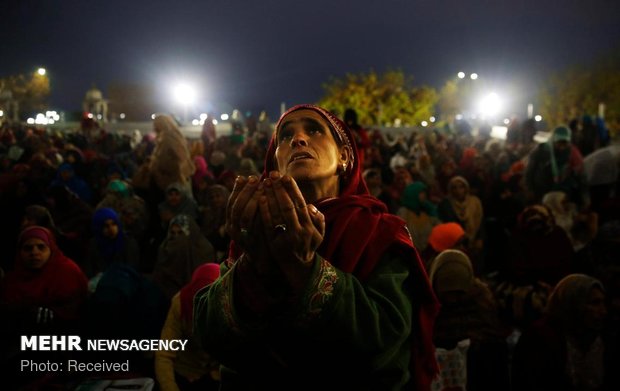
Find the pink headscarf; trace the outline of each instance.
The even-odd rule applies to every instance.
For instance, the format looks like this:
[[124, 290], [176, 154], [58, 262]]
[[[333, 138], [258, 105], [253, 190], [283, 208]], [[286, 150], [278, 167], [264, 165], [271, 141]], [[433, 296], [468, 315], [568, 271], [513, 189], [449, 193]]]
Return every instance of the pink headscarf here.
[[192, 182], [194, 187], [197, 187], [200, 182], [206, 177], [212, 178], [212, 175], [208, 169], [208, 164], [206, 160], [203, 156], [194, 156], [194, 164], [196, 169], [192, 177]]

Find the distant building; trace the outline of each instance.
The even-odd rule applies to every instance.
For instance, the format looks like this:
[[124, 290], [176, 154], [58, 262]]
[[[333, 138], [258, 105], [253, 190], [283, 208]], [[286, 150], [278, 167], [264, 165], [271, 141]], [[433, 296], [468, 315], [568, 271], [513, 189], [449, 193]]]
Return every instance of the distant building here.
[[129, 121], [133, 122], [140, 121], [150, 121], [152, 114], [162, 110], [155, 101], [156, 93], [153, 87], [149, 85], [122, 83], [113, 83], [108, 85], [110, 118], [116, 121]]

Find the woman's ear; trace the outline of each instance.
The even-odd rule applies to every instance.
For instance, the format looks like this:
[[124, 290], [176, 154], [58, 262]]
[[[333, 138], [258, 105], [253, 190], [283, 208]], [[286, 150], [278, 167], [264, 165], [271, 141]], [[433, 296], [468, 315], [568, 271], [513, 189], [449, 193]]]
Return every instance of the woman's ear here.
[[351, 162], [351, 153], [350, 149], [345, 146], [343, 146], [342, 148], [341, 146], [339, 160], [340, 165], [345, 165], [348, 167]]

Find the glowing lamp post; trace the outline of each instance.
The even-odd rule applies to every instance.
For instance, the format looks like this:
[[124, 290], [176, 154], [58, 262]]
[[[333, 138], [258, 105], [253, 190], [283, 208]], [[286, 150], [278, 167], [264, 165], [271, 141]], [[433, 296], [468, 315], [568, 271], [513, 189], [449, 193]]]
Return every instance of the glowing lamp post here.
[[188, 106], [192, 104], [195, 100], [196, 96], [196, 92], [192, 87], [187, 84], [180, 84], [175, 87], [174, 92], [174, 96], [177, 101], [183, 106], [184, 111], [183, 122], [187, 124], [188, 110]]
[[42, 67], [41, 67], [37, 69], [37, 74], [41, 76], [45, 76], [46, 74], [46, 69]]

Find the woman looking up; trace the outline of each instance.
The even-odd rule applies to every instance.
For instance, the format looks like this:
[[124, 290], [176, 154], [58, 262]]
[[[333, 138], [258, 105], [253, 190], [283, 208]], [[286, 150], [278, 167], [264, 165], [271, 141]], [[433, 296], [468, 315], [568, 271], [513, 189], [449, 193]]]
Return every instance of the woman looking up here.
[[298, 105], [286, 112], [278, 122], [267, 153], [263, 177], [238, 178], [227, 208], [227, 228], [234, 243], [228, 261], [222, 265], [222, 277], [209, 287], [198, 292], [195, 299], [194, 329], [204, 346], [221, 364], [221, 385], [225, 389], [317, 389], [330, 383], [330, 388], [397, 390], [407, 386], [427, 390], [437, 369], [432, 344], [432, 326], [438, 307], [426, 274], [403, 221], [387, 212], [385, 205], [370, 195], [361, 175], [357, 150], [351, 132], [344, 123], [322, 108], [311, 105]]

